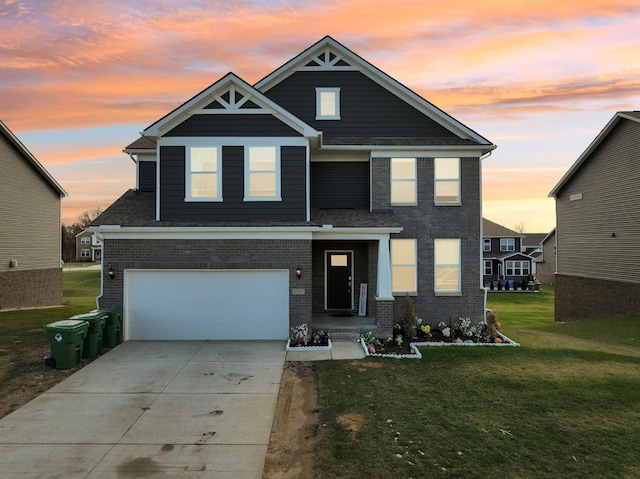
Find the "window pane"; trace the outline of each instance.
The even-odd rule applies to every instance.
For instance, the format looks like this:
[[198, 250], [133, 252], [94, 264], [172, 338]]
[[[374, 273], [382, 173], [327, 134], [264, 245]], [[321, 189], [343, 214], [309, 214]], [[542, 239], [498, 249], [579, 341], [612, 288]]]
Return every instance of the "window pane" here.
[[214, 198], [217, 197], [217, 175], [209, 173], [207, 174], [192, 174], [190, 187], [191, 193], [191, 197], [210, 197]]
[[346, 255], [338, 255], [334, 254], [330, 256], [331, 260], [330, 261], [332, 267], [347, 267], [348, 265], [348, 256]]
[[274, 147], [252, 147], [249, 149], [250, 159], [250, 171], [276, 171], [276, 151]]
[[459, 264], [459, 239], [435, 239], [435, 260], [436, 264]]
[[210, 147], [192, 147], [190, 150], [190, 167], [192, 172], [204, 171], [215, 172], [217, 171], [217, 149]]
[[436, 291], [459, 291], [459, 267], [455, 266], [436, 266]]
[[337, 116], [336, 107], [336, 92], [330, 91], [321, 91], [320, 94], [320, 116]]
[[416, 266], [393, 266], [392, 271], [392, 287], [393, 291], [404, 292], [412, 292], [417, 291], [416, 282]]
[[271, 197], [276, 195], [276, 172], [261, 172], [259, 173], [250, 173], [250, 195], [253, 197]]
[[459, 196], [459, 185], [458, 181], [437, 181], [435, 186], [436, 190], [436, 202], [458, 202]]
[[435, 175], [436, 179], [459, 179], [459, 158], [435, 158]]
[[414, 181], [392, 181], [391, 186], [392, 189], [391, 200], [392, 203], [416, 203], [416, 190]]
[[415, 179], [416, 173], [416, 158], [391, 158], [391, 171], [392, 179]]
[[415, 249], [416, 242], [412, 239], [395, 239], [391, 241], [392, 249], [392, 261], [394, 265], [412, 265], [416, 264], [416, 247]]

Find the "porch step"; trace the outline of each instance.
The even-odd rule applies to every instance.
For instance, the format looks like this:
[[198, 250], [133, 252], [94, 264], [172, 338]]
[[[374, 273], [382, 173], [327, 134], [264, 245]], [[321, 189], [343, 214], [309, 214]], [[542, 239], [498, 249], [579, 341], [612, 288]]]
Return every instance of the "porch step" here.
[[359, 329], [358, 331], [348, 330], [334, 331], [336, 330], [329, 330], [332, 341], [356, 341], [360, 336]]

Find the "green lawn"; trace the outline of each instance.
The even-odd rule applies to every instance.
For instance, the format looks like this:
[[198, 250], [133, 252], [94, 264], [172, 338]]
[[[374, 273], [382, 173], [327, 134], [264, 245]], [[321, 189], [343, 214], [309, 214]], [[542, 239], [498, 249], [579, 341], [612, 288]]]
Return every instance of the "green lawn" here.
[[37, 387], [43, 377], [54, 372], [44, 366], [44, 358], [50, 355], [50, 346], [43, 327], [49, 323], [70, 317], [77, 314], [84, 313], [96, 308], [96, 299], [100, 291], [100, 270], [76, 271], [63, 273], [64, 291], [63, 307], [0, 312], [0, 404], [9, 393], [27, 385], [40, 391], [47, 386], [44, 382], [41, 388]]
[[314, 363], [318, 381], [321, 420], [317, 468], [323, 478], [412, 478], [435, 477], [470, 478], [640, 478], [640, 318], [617, 319], [567, 324], [553, 324], [553, 288], [545, 284], [539, 294], [489, 293], [488, 306], [497, 311], [503, 333], [522, 344], [522, 348], [500, 347], [422, 348], [423, 360], [403, 360], [372, 358], [354, 362], [332, 361]]

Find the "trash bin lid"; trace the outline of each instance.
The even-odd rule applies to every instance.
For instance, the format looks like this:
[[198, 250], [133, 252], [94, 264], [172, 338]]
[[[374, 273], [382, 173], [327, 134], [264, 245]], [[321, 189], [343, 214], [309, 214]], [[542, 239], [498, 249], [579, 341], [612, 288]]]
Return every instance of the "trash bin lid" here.
[[66, 319], [47, 324], [43, 327], [46, 329], [57, 329], [72, 330], [83, 329], [88, 327], [88, 322], [83, 320]]
[[74, 320], [82, 320], [91, 322], [94, 321], [104, 320], [108, 318], [108, 313], [102, 312], [95, 310], [97, 311], [93, 311], [86, 313], [75, 315], [67, 319]]

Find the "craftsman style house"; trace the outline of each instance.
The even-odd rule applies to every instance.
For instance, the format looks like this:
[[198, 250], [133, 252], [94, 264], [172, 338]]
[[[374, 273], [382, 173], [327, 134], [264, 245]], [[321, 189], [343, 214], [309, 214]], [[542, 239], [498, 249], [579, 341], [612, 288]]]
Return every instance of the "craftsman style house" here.
[[62, 304], [63, 286], [61, 262], [61, 199], [67, 194], [64, 190], [18, 138], [0, 120], [0, 310], [58, 306]]
[[640, 229], [640, 111], [617, 112], [562, 178], [549, 194], [556, 202], [556, 231], [555, 320], [560, 321], [606, 318], [617, 316], [640, 316], [640, 251], [639, 247]]
[[481, 214], [481, 160], [496, 146], [331, 38], [327, 36], [252, 86], [231, 72], [144, 130], [139, 138], [124, 149], [137, 164], [136, 189], [126, 192], [91, 225], [103, 244], [103, 287], [100, 306], [124, 305], [125, 339], [285, 339], [292, 325], [311, 322], [318, 313], [365, 314], [376, 321], [378, 331], [390, 333], [393, 322], [401, 317], [403, 297], [412, 295], [419, 316], [430, 323], [461, 316], [478, 321], [484, 318], [484, 296], [480, 272]]
[[534, 273], [533, 266], [533, 258], [525, 252], [523, 241], [526, 236], [487, 219], [483, 217], [483, 281], [486, 288], [496, 288], [505, 286], [512, 289], [524, 280], [528, 283], [530, 276]]

